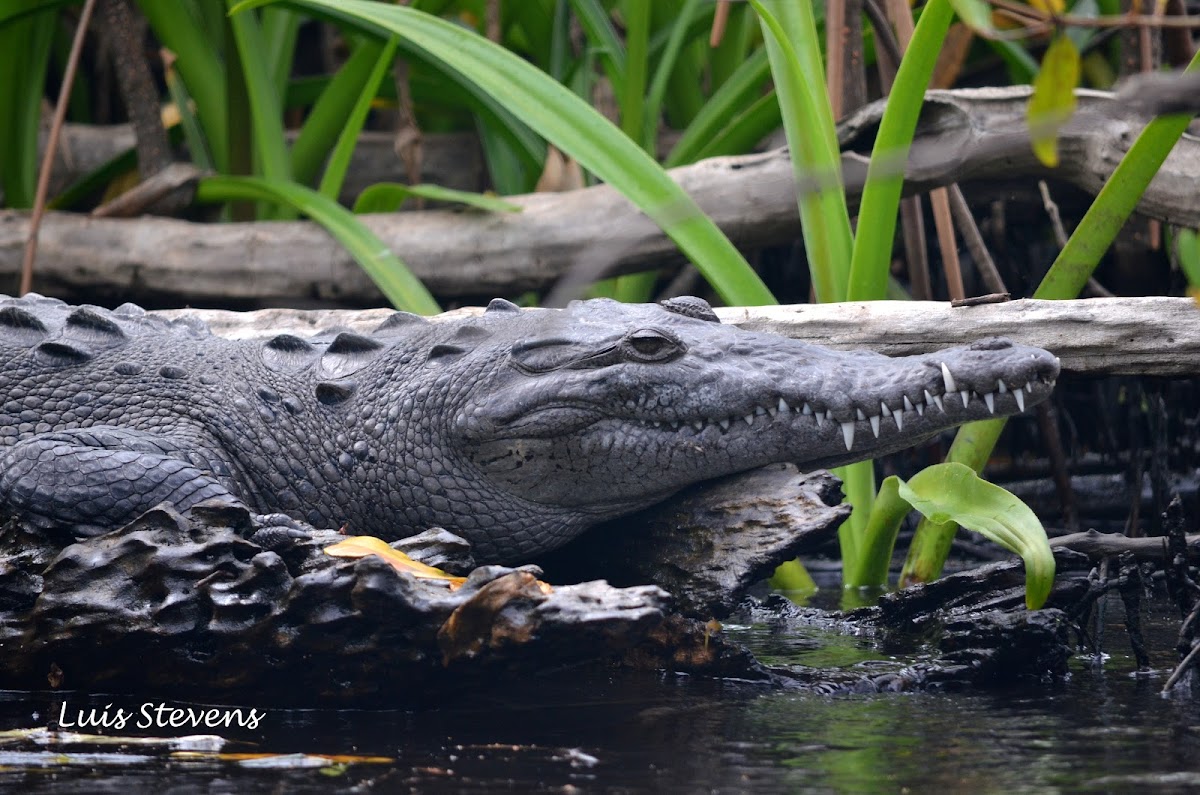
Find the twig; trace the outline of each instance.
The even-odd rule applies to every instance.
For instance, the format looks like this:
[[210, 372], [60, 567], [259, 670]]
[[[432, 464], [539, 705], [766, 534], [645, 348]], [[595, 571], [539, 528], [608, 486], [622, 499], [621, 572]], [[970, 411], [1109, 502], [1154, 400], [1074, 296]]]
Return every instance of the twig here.
[[1042, 198], [1044, 207], [1051, 222], [1057, 245], [1061, 249], [1067, 245], [1068, 239], [1063, 226], [1059, 209], [1057, 205], [1050, 196], [1048, 186], [1045, 180], [1039, 180], [1038, 185]]
[[840, 120], [844, 114], [844, 95], [845, 63], [844, 52], [846, 44], [845, 35], [846, 0], [827, 0], [825, 25], [826, 33], [826, 73], [827, 89], [834, 121]]
[[949, 186], [950, 207], [956, 224], [983, 280], [989, 289], [995, 294], [1005, 294], [1009, 292], [989, 251], [962, 192], [958, 184], [954, 183]]
[[33, 267], [36, 256], [38, 236], [42, 218], [45, 212], [49, 181], [53, 166], [54, 157], [69, 102], [69, 98], [86, 34], [95, 5], [95, 0], [86, 0], [79, 20], [66, 66], [39, 174], [27, 241], [23, 258], [19, 291], [22, 295], [32, 290]]
[[717, 0], [717, 3], [710, 35], [710, 47], [715, 48], [719, 46], [723, 38], [727, 23], [731, 7], [732, 0]]
[[1170, 690], [1188, 670], [1195, 661], [1200, 651], [1200, 642], [1194, 642], [1190, 651], [1175, 669], [1164, 685], [1163, 690], [1164, 693]]

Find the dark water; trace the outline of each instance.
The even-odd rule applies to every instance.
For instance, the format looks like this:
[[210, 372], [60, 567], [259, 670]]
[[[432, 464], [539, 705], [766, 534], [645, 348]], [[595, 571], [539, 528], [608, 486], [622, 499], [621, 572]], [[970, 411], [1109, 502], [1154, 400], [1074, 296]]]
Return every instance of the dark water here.
[[[459, 700], [429, 712], [266, 710], [257, 729], [228, 729], [225, 752], [293, 754], [282, 759], [191, 757], [166, 749], [94, 745], [46, 748], [27, 740], [0, 740], [0, 790], [74, 792], [158, 790], [171, 793], [315, 791], [554, 792], [1182, 792], [1200, 789], [1200, 698], [1160, 696], [1166, 673], [1135, 677], [1117, 624], [1105, 639], [1112, 656], [1101, 667], [1079, 657], [1069, 681], [1007, 690], [828, 696], [773, 691], [745, 683], [616, 671], [562, 674]], [[773, 662], [847, 668], [879, 657], [868, 641], [810, 630], [782, 636], [757, 626], [729, 629]], [[0, 729], [39, 729], [66, 704], [68, 720], [81, 708], [137, 711], [149, 700], [0, 692]], [[1149, 637], [1156, 665], [1169, 669], [1176, 624], [1163, 609]], [[380, 756], [389, 760], [334, 764], [301, 754]], [[152, 732], [167, 738], [192, 733], [188, 728]], [[167, 709], [190, 706], [172, 701]]]

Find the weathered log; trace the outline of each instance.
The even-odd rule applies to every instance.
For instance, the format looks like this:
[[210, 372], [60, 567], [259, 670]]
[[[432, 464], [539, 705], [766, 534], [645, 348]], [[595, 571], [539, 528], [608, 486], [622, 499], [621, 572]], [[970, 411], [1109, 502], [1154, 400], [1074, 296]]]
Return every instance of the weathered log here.
[[[374, 304], [382, 300], [373, 284], [322, 230], [308, 222], [211, 225], [166, 219], [104, 220], [59, 214], [48, 216], [42, 229], [36, 290], [57, 294], [87, 291], [107, 299], [207, 303], [237, 300], [277, 304], [312, 299]], [[373, 216], [365, 221], [438, 296], [505, 294], [547, 287], [578, 266], [595, 272], [624, 273], [681, 260], [674, 243], [610, 186], [598, 186], [568, 193], [511, 197], [524, 211], [516, 214], [461, 213], [444, 210]], [[1102, 92], [1081, 91], [1079, 110], [1060, 135], [1061, 165], [1051, 173], [1032, 156], [1025, 121], [1026, 88], [930, 91], [906, 169], [906, 190], [917, 193], [939, 185], [993, 177], [1059, 178], [1095, 194], [1145, 123]], [[672, 171], [672, 176], [737, 244], [752, 248], [794, 239], [799, 233], [793, 174], [786, 150], [757, 155], [713, 159]], [[1200, 139], [1184, 135], [1137, 207], [1145, 215], [1187, 226], [1200, 226]], [[853, 115], [840, 127], [847, 192], [855, 206], [882, 106], [876, 102]], [[28, 225], [25, 213], [0, 213], [0, 279], [17, 273]]]
[[[767, 331], [840, 349], [872, 348], [888, 355], [917, 354], [990, 336], [1005, 336], [1019, 343], [1043, 347], [1060, 356], [1064, 370], [1077, 373], [1179, 376], [1200, 374], [1200, 310], [1190, 298], [1149, 297], [1141, 298], [1103, 298], [1069, 301], [1025, 300], [956, 308], [945, 302], [875, 302], [814, 305], [721, 308], [716, 311], [723, 321], [755, 331]], [[344, 326], [368, 332], [391, 312], [385, 309], [355, 311], [270, 309], [244, 313], [219, 310], [167, 310], [160, 313], [171, 318], [194, 314], [209, 323], [217, 334], [234, 337], [266, 336], [286, 332], [309, 335], [325, 327]], [[443, 319], [483, 310], [470, 308], [440, 315]]]

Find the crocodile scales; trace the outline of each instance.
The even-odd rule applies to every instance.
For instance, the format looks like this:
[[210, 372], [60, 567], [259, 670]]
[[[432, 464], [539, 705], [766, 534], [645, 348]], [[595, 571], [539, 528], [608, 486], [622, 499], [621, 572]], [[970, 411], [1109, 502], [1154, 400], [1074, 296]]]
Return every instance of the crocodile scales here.
[[596, 523], [652, 505], [692, 483], [786, 460], [808, 469], [837, 465], [907, 447], [947, 427], [976, 419], [1016, 413], [1049, 395], [1059, 371], [1057, 360], [1045, 351], [991, 339], [926, 355], [893, 359], [867, 351], [843, 352], [724, 325], [700, 298], [678, 298], [656, 305], [625, 305], [606, 300], [577, 301], [564, 310], [524, 311], [498, 298], [477, 318], [436, 322], [398, 311], [370, 335], [335, 329], [307, 340], [285, 334], [262, 340], [230, 340], [214, 336], [198, 321], [166, 321], [129, 304], [112, 311], [31, 295], [0, 300], [0, 510], [37, 526], [85, 536], [106, 532], [164, 501], [183, 511], [211, 497], [236, 501], [259, 513], [280, 512], [318, 526], [397, 539], [438, 525], [469, 539], [479, 560], [509, 562], [561, 545]]

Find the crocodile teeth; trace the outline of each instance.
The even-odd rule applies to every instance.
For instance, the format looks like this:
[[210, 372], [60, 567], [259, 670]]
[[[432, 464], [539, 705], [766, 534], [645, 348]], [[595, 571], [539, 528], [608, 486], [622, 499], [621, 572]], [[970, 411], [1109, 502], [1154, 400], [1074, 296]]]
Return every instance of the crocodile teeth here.
[[856, 409], [856, 416], [858, 420], [866, 420], [866, 416], [861, 409]]
[[1031, 383], [1027, 382], [1023, 387], [1025, 392], [1031, 394], [1032, 392], [1032, 388]]
[[994, 401], [994, 397], [993, 393], [989, 392], [984, 395], [984, 400], [987, 407], [989, 411], [989, 413], [994, 414], [995, 412]]
[[960, 390], [960, 395], [964, 408], [968, 408], [969, 397], [970, 393], [969, 390]]
[[903, 397], [903, 406], [905, 411], [914, 411], [914, 406], [909, 398], [905, 394]]
[[696, 431], [699, 432], [703, 430], [704, 424], [701, 420], [697, 420], [692, 422], [692, 424]]
[[731, 424], [728, 418], [724, 418], [718, 422], [720, 426], [723, 430], [729, 430]]
[[818, 427], [821, 427], [826, 417], [826, 415], [820, 412], [816, 412], [815, 416]]
[[997, 391], [1001, 394], [1005, 394], [1008, 390], [1006, 385], [1002, 380], [998, 380], [997, 385]]
[[768, 411], [761, 406], [756, 406], [754, 414], [757, 416], [761, 416], [766, 414]]
[[941, 367], [946, 393], [957, 391], [957, 388], [954, 379], [947, 365], [942, 361]]
[[881, 416], [891, 416], [892, 412], [888, 406], [884, 403], [882, 401], [880, 405], [881, 411]]
[[788, 412], [790, 409], [790, 407], [783, 397], [780, 397], [778, 404], [778, 411], [782, 413], [783, 412]]
[[766, 413], [772, 418], [776, 417], [780, 410], [773, 406], [766, 409]]
[[843, 436], [847, 451], [851, 451], [854, 439], [855, 431], [855, 423], [852, 421], [842, 422], [841, 425]]
[[801, 413], [805, 415], [810, 415], [814, 413], [810, 406], [806, 401], [802, 406]]
[[1024, 392], [1020, 389], [1016, 389], [1013, 393], [1017, 403], [1020, 412], [1025, 412], [1025, 407]]
[[678, 430], [680, 427], [681, 423], [677, 420], [676, 421], [672, 421], [671, 425], [673, 430]]
[[752, 426], [754, 421], [754, 414], [746, 414], [743, 418], [748, 426]]
[[941, 395], [933, 395], [932, 398], [933, 402], [938, 408], [940, 410], [945, 414], [945, 408], [942, 399]]
[[903, 411], [895, 411], [892, 416], [896, 424], [898, 432], [903, 430], [902, 421]]
[[880, 434], [880, 423], [881, 419], [879, 415], [872, 415], [869, 419], [872, 430], [875, 438], [879, 438]]

